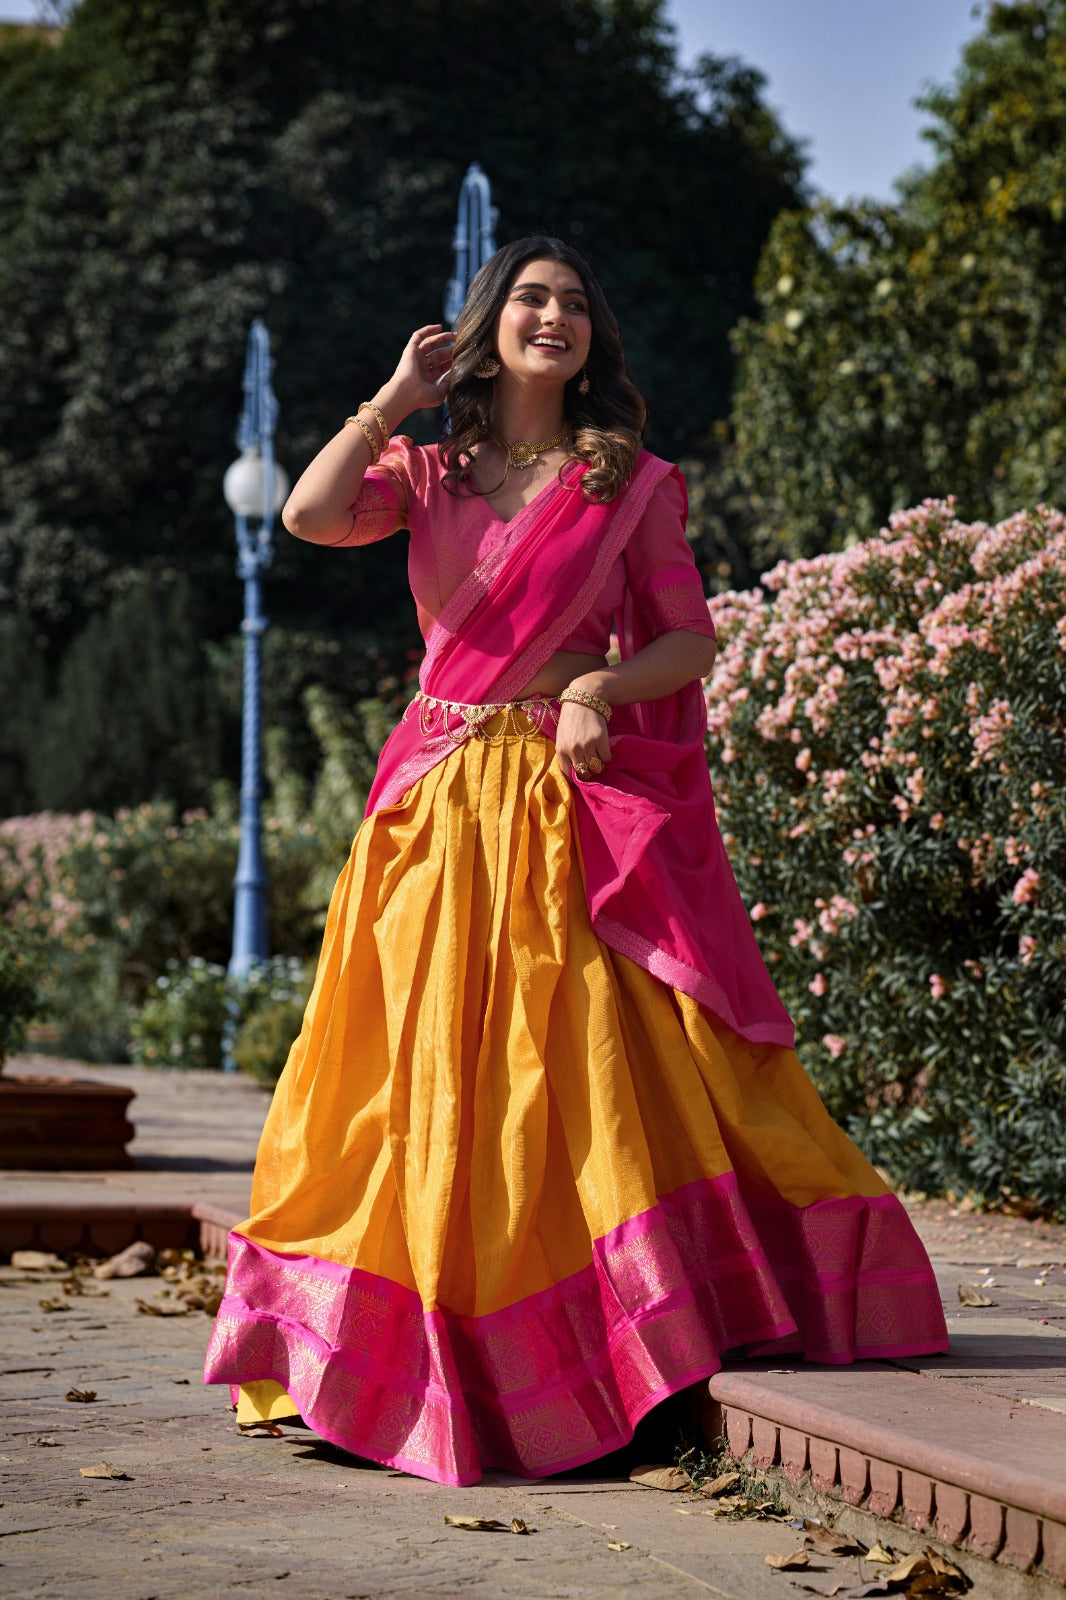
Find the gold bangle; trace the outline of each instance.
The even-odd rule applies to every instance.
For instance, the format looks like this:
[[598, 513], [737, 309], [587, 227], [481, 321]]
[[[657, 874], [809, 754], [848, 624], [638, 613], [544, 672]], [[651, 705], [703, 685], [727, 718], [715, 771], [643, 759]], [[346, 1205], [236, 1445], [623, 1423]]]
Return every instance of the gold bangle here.
[[345, 418], [345, 426], [354, 425], [358, 426], [363, 434], [371, 454], [372, 464], [376, 464], [380, 456], [381, 450], [369, 426], [362, 417], [357, 414]]
[[610, 721], [614, 709], [607, 700], [602, 697], [583, 690], [569, 687], [558, 696], [560, 703], [568, 702], [581, 705], [598, 713], [606, 722]]
[[368, 409], [373, 415], [382, 436], [382, 450], [387, 446], [390, 436], [390, 431], [383, 413], [379, 407], [372, 401], [362, 401], [356, 410]]

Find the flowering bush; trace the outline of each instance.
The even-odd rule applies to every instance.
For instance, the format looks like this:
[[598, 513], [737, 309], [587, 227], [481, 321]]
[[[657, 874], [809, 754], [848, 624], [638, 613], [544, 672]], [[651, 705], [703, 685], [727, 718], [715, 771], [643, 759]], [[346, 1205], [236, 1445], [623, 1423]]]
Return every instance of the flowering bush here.
[[78, 909], [64, 897], [59, 885], [61, 860], [68, 849], [91, 834], [94, 820], [92, 812], [74, 814], [42, 812], [30, 815], [10, 817], [0, 821], [0, 911], [30, 930], [53, 936], [62, 932]]
[[243, 1000], [243, 1017], [235, 1035], [233, 1053], [238, 1068], [269, 1086], [275, 1084], [286, 1062], [291, 1046], [299, 1034], [313, 978], [311, 967], [294, 960], [277, 959], [253, 969], [246, 982]]
[[0, 1070], [7, 1056], [22, 1047], [26, 1036], [27, 1026], [38, 1010], [43, 953], [39, 941], [33, 933], [10, 922], [0, 921]]
[[[186, 962], [169, 961], [166, 972], [158, 977], [131, 1024], [132, 1056], [136, 1064], [158, 1068], [220, 1069], [227, 1022], [234, 1025], [234, 1056], [240, 1066], [265, 1082], [275, 1082], [299, 1028], [310, 983], [304, 964], [296, 957], [275, 957], [254, 967], [243, 980], [230, 980], [223, 965], [194, 957]], [[286, 1040], [281, 1039], [281, 1019], [292, 1028]]]
[[132, 1058], [137, 1065], [166, 1068], [216, 1069], [221, 1066], [222, 1040], [227, 1018], [226, 969], [221, 964], [194, 957], [187, 962], [169, 961], [166, 972], [157, 977], [151, 990], [130, 1024]]
[[1016, 1195], [1046, 1207], [1066, 1207], [1066, 517], [1043, 508], [992, 526], [962, 524], [949, 499], [895, 515], [888, 529], [840, 554], [778, 565], [762, 589], [710, 601], [722, 645], [707, 700], [710, 755], [723, 830], [768, 963], [797, 1023], [799, 1045], [831, 1109], [870, 1155], [901, 1179], [925, 1189], [970, 1191], [985, 1203]]
[[[62, 1048], [95, 1060], [122, 1060], [128, 1052], [131, 1026], [140, 1004], [169, 961], [187, 962], [193, 956], [220, 966], [229, 956], [238, 829], [231, 814], [197, 811], [178, 816], [172, 804], [155, 803], [105, 816], [60, 819], [14, 818], [0, 835], [0, 877], [8, 914], [51, 937], [52, 957], [43, 999], [49, 1015], [59, 1024]], [[323, 909], [309, 889], [322, 853], [314, 821], [270, 817], [264, 827], [264, 850], [268, 864], [271, 945], [295, 956], [310, 953], [317, 943]]]

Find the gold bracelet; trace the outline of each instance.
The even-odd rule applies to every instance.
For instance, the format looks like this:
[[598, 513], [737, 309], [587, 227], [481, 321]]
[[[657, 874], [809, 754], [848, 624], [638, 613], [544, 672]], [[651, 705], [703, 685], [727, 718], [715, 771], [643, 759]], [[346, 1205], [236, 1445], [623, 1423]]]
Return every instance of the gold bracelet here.
[[390, 433], [384, 414], [378, 406], [372, 401], [364, 401], [359, 404], [357, 410], [367, 409], [371, 411], [382, 435], [382, 450], [386, 447], [389, 441]]
[[376, 464], [381, 454], [381, 450], [369, 426], [362, 417], [357, 414], [345, 418], [345, 426], [354, 425], [358, 426], [363, 434], [371, 454], [372, 464]]
[[606, 722], [610, 721], [614, 709], [607, 700], [595, 694], [572, 687], [568, 687], [558, 696], [560, 703], [568, 702], [581, 705], [598, 713]]

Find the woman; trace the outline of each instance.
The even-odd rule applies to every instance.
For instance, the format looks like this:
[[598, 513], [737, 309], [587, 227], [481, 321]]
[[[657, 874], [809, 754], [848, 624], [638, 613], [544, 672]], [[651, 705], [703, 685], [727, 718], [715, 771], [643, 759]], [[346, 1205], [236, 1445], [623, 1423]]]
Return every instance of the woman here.
[[[713, 664], [713, 629], [685, 533], [686, 493], [678, 470], [639, 448], [645, 408], [627, 373], [617, 326], [586, 262], [558, 240], [532, 237], [504, 247], [478, 274], [454, 337], [436, 324], [414, 333], [391, 380], [353, 415], [304, 472], [283, 513], [290, 532], [319, 545], [359, 545], [408, 527], [410, 580], [427, 646], [417, 697], [384, 748], [364, 821], [333, 896], [314, 991], [263, 1131], [249, 1220], [232, 1234], [228, 1286], [208, 1354], [206, 1379], [240, 1386], [241, 1421], [298, 1415], [337, 1446], [445, 1483], [474, 1483], [486, 1466], [537, 1476], [582, 1464], [627, 1442], [638, 1419], [663, 1398], [719, 1369], [724, 1353], [765, 1351], [835, 1362], [946, 1349], [946, 1330], [929, 1262], [900, 1204], [825, 1112], [792, 1050], [792, 1027], [759, 956], [714, 823], [699, 680]], [[393, 430], [447, 392], [450, 430], [439, 447], [415, 448]], [[613, 626], [623, 659], [606, 662]]]

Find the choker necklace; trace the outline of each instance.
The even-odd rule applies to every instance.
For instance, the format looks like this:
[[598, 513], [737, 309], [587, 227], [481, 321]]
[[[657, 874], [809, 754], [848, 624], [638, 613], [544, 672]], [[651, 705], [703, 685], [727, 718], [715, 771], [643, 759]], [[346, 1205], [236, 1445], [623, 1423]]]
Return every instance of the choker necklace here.
[[506, 452], [509, 466], [517, 468], [529, 468], [541, 454], [569, 440], [570, 436], [570, 426], [565, 424], [560, 431], [548, 439], [539, 443], [529, 441], [519, 440], [509, 444], [493, 435], [494, 441]]

